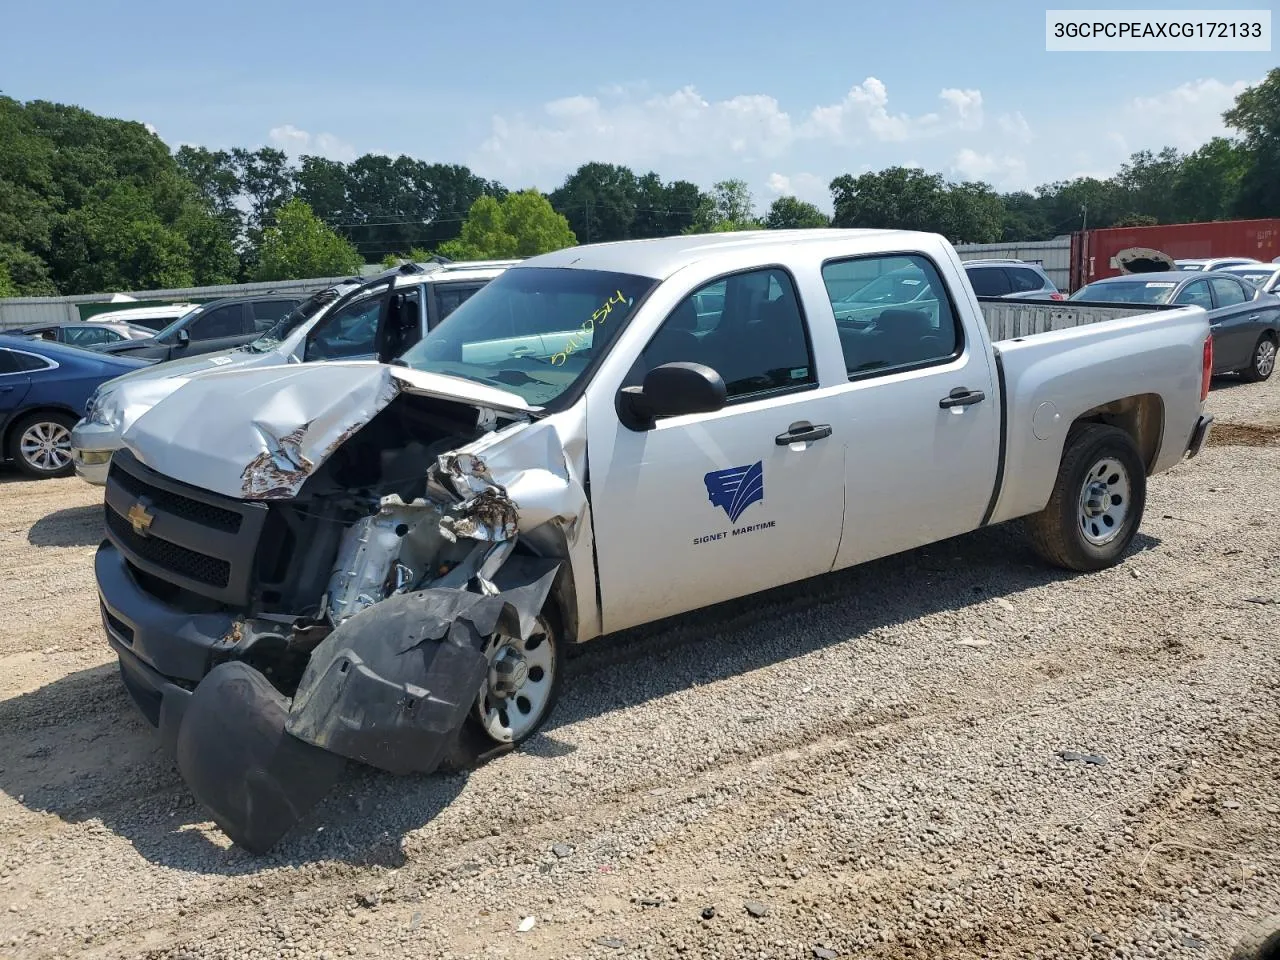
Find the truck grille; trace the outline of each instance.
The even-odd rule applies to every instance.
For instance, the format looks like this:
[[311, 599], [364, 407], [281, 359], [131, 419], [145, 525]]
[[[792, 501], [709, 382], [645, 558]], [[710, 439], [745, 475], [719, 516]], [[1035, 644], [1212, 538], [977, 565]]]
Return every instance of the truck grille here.
[[128, 520], [112, 509], [107, 509], [106, 514], [107, 527], [120, 546], [140, 559], [186, 578], [218, 588], [224, 588], [228, 585], [231, 567], [230, 563], [160, 539], [140, 536], [134, 532]]
[[207, 527], [229, 533], [237, 533], [243, 520], [238, 513], [156, 487], [150, 486], [131, 474], [120, 469], [113, 464], [108, 475], [135, 499], [148, 496], [153, 504], [169, 513]]
[[268, 511], [265, 504], [233, 499], [172, 480], [144, 466], [127, 449], [114, 453], [105, 491], [105, 524], [108, 537], [133, 567], [157, 580], [230, 606], [248, 606], [254, 579], [254, 560]]

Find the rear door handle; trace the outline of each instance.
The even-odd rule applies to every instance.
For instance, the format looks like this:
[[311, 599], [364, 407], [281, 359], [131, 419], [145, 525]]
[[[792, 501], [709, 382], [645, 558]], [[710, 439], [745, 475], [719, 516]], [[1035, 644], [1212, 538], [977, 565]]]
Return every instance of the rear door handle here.
[[814, 441], [828, 437], [833, 433], [830, 425], [821, 424], [815, 425], [803, 420], [790, 425], [787, 431], [776, 436], [775, 443], [780, 446], [787, 446], [794, 443]]
[[985, 398], [985, 393], [980, 390], [972, 390], [962, 387], [958, 387], [951, 390], [948, 396], [939, 400], [939, 407], [945, 409], [960, 406], [968, 406], [982, 402]]

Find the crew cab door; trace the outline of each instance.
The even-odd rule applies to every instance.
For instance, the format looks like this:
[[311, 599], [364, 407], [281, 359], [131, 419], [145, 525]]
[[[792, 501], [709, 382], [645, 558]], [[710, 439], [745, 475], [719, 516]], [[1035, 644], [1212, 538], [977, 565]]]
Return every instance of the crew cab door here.
[[307, 333], [301, 356], [304, 362], [375, 359], [380, 327], [389, 296], [388, 290], [382, 289], [351, 301], [325, 316]]
[[999, 455], [1000, 415], [991, 352], [971, 297], [954, 297], [950, 291], [963, 289], [960, 272], [952, 265], [941, 266], [920, 253], [864, 256], [824, 262], [821, 274], [830, 294], [848, 288], [859, 276], [892, 274], [903, 289], [899, 303], [886, 303], [875, 317], [861, 311], [854, 320], [835, 319], [848, 380], [836, 417], [846, 446], [844, 531], [834, 566], [843, 567], [941, 540], [979, 528], [992, 494]]
[[[589, 480], [604, 631], [617, 630], [752, 593], [828, 571], [836, 555], [843, 511], [843, 439], [838, 422], [841, 401], [836, 392], [819, 384], [812, 341], [791, 274], [779, 266], [733, 274], [694, 289], [674, 306], [621, 381], [598, 377], [592, 385], [587, 404]], [[619, 387], [640, 384], [649, 369], [675, 361], [698, 362], [718, 371], [727, 385], [729, 404], [717, 412], [658, 419], [650, 430], [633, 430], [621, 424], [615, 405]]]
[[189, 339], [172, 347], [169, 358], [198, 355], [232, 348], [241, 345], [256, 336], [252, 320], [248, 315], [246, 305], [242, 303], [233, 303], [198, 314], [186, 328]]

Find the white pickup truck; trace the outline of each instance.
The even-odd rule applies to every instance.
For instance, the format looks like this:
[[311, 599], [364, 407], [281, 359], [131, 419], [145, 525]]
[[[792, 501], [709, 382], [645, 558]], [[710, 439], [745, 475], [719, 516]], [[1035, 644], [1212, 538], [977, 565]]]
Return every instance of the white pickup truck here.
[[[104, 626], [132, 696], [174, 749], [181, 774], [226, 832], [251, 851], [269, 848], [330, 786], [347, 758], [395, 772], [423, 771], [522, 742], [548, 718], [561, 683], [566, 645], [1022, 517], [1038, 554], [1060, 567], [1088, 572], [1120, 561], [1141, 522], [1148, 478], [1200, 452], [1212, 422], [1203, 412], [1213, 349], [1203, 309], [1079, 306], [1051, 301], [977, 300], [953, 247], [936, 235], [894, 231], [816, 230], [722, 234], [576, 247], [518, 263], [476, 294], [393, 365], [342, 362], [193, 374], [125, 431], [105, 489], [107, 539], [95, 557]], [[887, 271], [897, 278], [882, 304], [838, 317], [833, 305]]]

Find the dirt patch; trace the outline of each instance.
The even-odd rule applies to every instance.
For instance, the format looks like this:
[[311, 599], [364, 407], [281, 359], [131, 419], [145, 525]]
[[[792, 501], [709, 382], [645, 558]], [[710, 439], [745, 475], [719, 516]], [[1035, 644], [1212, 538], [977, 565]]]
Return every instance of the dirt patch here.
[[1259, 425], [1224, 423], [1215, 423], [1208, 439], [1207, 446], [1240, 446], [1259, 447], [1280, 445], [1280, 425]]

